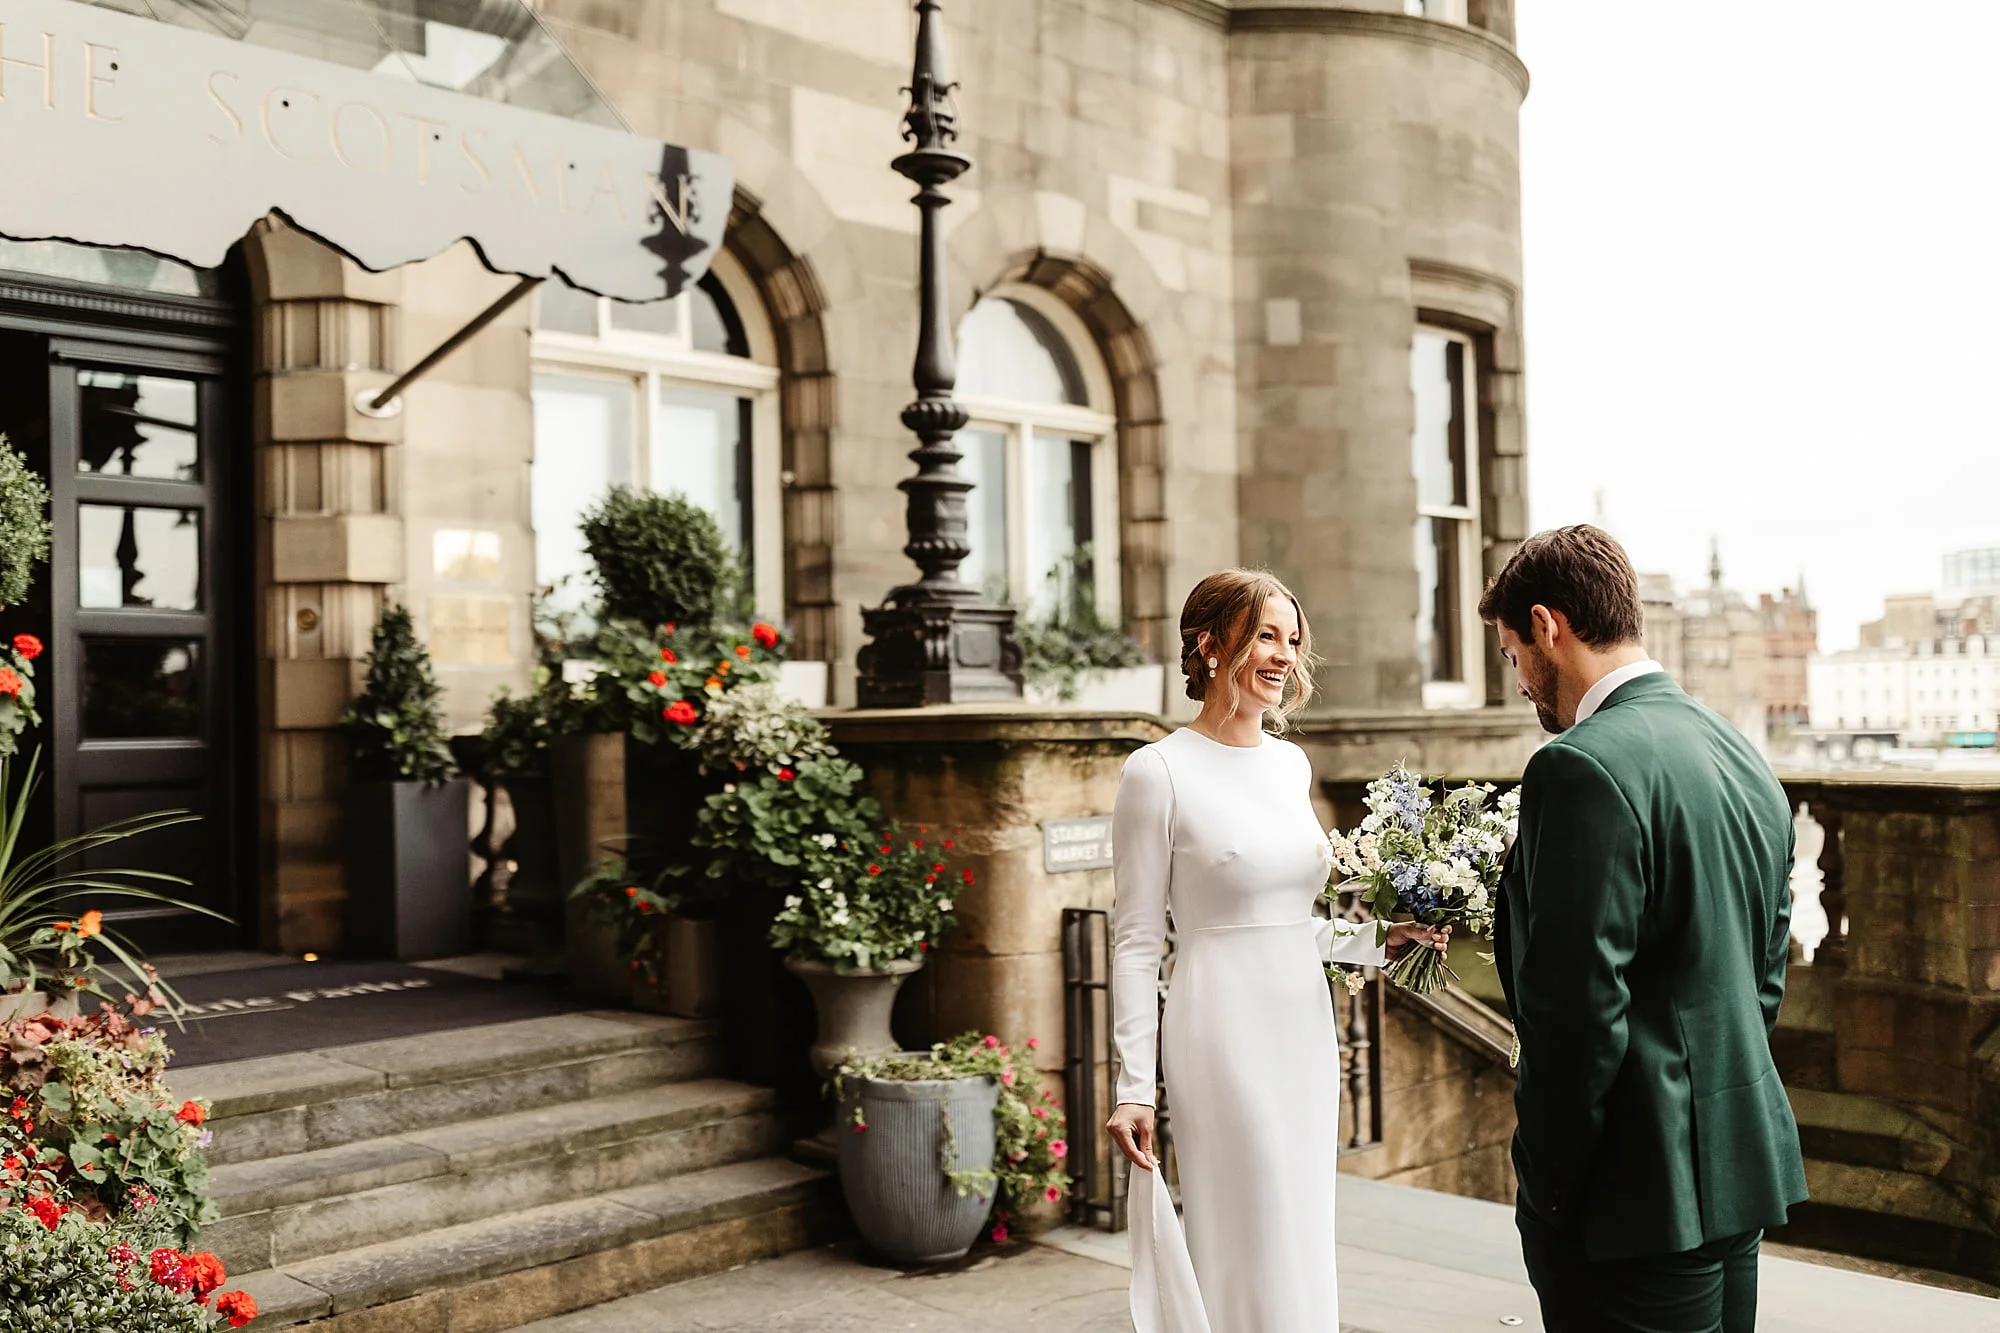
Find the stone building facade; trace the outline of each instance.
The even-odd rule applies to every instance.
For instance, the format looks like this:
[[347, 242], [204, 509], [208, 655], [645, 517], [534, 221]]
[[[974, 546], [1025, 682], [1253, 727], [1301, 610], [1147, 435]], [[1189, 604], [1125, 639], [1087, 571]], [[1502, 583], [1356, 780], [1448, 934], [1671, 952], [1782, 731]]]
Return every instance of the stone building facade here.
[[[1500, 775], [1518, 769], [1534, 736], [1471, 609], [1480, 585], [1525, 533], [1518, 112], [1528, 85], [1507, 0], [957, 0], [945, 7], [969, 172], [947, 211], [951, 294], [962, 340], [961, 391], [975, 413], [965, 463], [993, 498], [977, 569], [1031, 603], [1047, 560], [1088, 537], [1098, 604], [1169, 665], [1164, 714], [1185, 713], [1174, 666], [1179, 602], [1199, 576], [1227, 564], [1266, 564], [1297, 588], [1316, 627], [1323, 694], [1302, 735], [1326, 778], [1363, 776], [1401, 758], [1435, 772]], [[453, 730], [475, 730], [495, 689], [525, 684], [533, 658], [530, 594], [575, 565], [563, 528], [595, 481], [622, 478], [713, 495], [752, 560], [761, 609], [788, 626], [794, 655], [828, 663], [831, 707], [851, 706], [861, 610], [908, 576], [901, 492], [913, 443], [899, 423], [916, 335], [915, 209], [893, 171], [915, 22], [907, 0], [536, 0], [535, 12], [632, 131], [727, 156], [738, 181], [724, 247], [701, 291], [660, 312], [598, 303], [554, 284], [512, 309], [411, 389], [401, 416], [379, 420], [354, 407], [508, 288], [466, 245], [427, 261], [373, 274], [275, 216], [246, 235], [228, 271], [189, 278], [232, 385], [226, 445], [241, 474], [226, 503], [242, 541], [230, 695], [249, 719], [224, 756], [236, 902], [248, 942], [295, 951], [339, 946], [345, 771], [334, 727], [385, 601], [407, 602], [437, 662]], [[25, 291], [61, 260], [16, 249], [0, 256]]]

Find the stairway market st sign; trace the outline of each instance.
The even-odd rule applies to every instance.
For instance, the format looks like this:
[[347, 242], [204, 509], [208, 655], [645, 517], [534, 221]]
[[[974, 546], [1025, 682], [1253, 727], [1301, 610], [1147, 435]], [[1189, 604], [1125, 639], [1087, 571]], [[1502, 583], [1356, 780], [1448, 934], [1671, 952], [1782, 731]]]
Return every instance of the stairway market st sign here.
[[672, 297], [706, 271], [727, 222], [733, 191], [730, 165], [718, 155], [653, 142], [622, 132], [65, 0], [0, 0], [0, 237], [141, 248], [202, 267], [215, 267], [254, 223], [274, 210], [377, 272], [429, 257], [469, 238], [494, 271], [539, 279], [557, 272], [578, 288], [633, 302]]

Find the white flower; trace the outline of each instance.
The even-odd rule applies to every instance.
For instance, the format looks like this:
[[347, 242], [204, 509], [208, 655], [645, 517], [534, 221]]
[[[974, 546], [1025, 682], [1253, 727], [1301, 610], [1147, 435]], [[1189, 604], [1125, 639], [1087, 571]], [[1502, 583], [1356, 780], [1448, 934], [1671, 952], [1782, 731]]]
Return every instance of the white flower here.
[[942, 912], [951, 912], [953, 909], [953, 900], [948, 897], [942, 897], [937, 900], [938, 909]]
[[849, 921], [849, 912], [843, 907], [830, 915], [829, 922], [833, 927], [845, 927]]
[[783, 902], [787, 910], [794, 910], [801, 906], [803, 901], [799, 896], [793, 895], [788, 895]]
[[846, 908], [848, 904], [846, 896], [844, 892], [836, 891], [833, 895], [832, 901], [836, 909], [838, 909], [844, 914]]
[[824, 832], [816, 836], [816, 840], [823, 849], [831, 849], [836, 843], [837, 839], [835, 835], [830, 832]]
[[723, 787], [723, 792], [727, 794], [733, 794], [736, 789], [735, 783], [726, 783]]
[[820, 890], [825, 890], [832, 889], [834, 885], [834, 881], [831, 877], [827, 877], [820, 880], [817, 886]]

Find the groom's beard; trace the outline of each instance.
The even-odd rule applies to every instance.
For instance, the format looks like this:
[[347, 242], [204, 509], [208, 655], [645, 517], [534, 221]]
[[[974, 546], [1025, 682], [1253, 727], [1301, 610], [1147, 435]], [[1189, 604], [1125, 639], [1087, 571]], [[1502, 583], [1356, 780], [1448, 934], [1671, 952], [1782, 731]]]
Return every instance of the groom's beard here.
[[1521, 673], [1523, 692], [1536, 709], [1539, 722], [1546, 733], [1553, 735], [1561, 734], [1565, 729], [1561, 723], [1556, 709], [1559, 686], [1557, 673], [1553, 664], [1536, 655], [1535, 659], [1524, 659], [1523, 665], [1528, 668]]

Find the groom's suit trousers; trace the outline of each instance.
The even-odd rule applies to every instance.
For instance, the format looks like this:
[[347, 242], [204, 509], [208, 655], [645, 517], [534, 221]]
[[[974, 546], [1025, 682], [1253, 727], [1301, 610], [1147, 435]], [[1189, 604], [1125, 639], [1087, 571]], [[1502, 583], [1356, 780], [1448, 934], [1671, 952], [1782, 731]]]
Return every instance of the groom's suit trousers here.
[[1589, 1260], [1581, 1243], [1549, 1228], [1523, 1211], [1517, 1213], [1526, 1265], [1541, 1304], [1546, 1333], [1755, 1333], [1760, 1230], [1718, 1240], [1686, 1252], [1612, 1260]]

